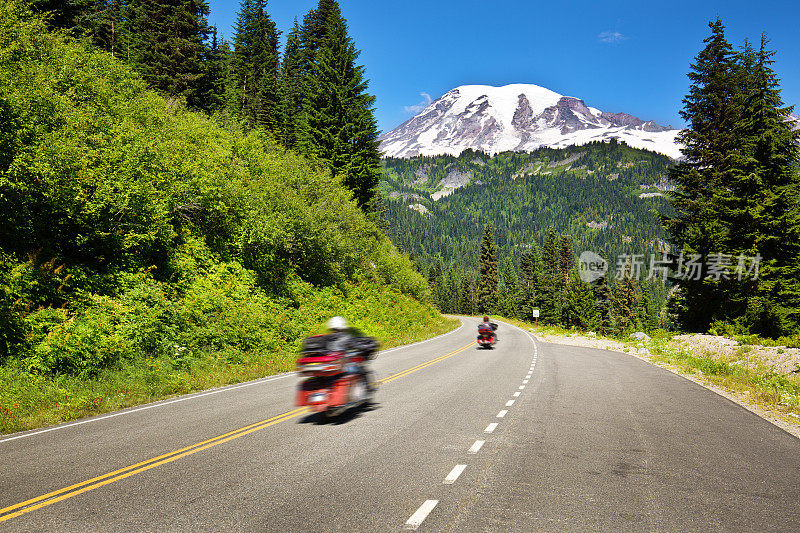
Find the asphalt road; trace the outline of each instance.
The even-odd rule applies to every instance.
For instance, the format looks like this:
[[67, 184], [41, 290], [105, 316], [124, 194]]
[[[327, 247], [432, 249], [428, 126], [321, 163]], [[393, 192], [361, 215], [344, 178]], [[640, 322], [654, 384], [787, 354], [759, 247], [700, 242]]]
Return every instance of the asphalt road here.
[[624, 354], [536, 342], [523, 331], [501, 323], [497, 348], [487, 352], [474, 347], [475, 321], [467, 318], [458, 330], [422, 343], [381, 353], [372, 365], [382, 383], [374, 405], [329, 423], [292, 406], [298, 376], [287, 375], [194, 395], [35, 432], [0, 437], [0, 531], [399, 531], [415, 527], [426, 531], [800, 531], [800, 441], [739, 406], [683, 378]]

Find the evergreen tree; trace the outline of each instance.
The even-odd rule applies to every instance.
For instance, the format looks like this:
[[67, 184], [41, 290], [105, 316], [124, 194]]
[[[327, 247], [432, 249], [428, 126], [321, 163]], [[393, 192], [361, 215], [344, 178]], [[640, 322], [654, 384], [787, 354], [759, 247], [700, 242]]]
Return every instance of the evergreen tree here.
[[679, 300], [675, 306], [679, 325], [690, 330], [705, 330], [714, 319], [735, 322], [745, 329], [771, 336], [791, 333], [800, 327], [800, 212], [800, 187], [797, 170], [797, 137], [787, 120], [791, 108], [785, 107], [780, 96], [779, 82], [771, 67], [773, 52], [768, 50], [765, 36], [758, 51], [746, 42], [741, 52], [734, 55], [724, 37], [724, 25], [718, 20], [710, 24], [712, 31], [689, 76], [693, 81], [682, 115], [691, 125], [681, 135], [685, 159], [672, 173], [677, 189], [672, 201], [677, 215], [666, 221], [675, 241], [682, 247], [684, 254], [700, 254], [707, 262], [711, 253], [723, 253], [734, 258], [741, 256], [758, 256], [763, 259], [759, 278], [741, 280], [732, 276], [704, 276], [700, 279], [679, 279]]
[[126, 36], [121, 30], [123, 26], [123, 9], [125, 5], [125, 0], [97, 0], [89, 1], [83, 1], [85, 7], [75, 21], [79, 32], [90, 39], [93, 45], [115, 56], [124, 45]]
[[225, 93], [226, 68], [229, 60], [230, 52], [229, 46], [226, 41], [219, 42], [216, 27], [212, 27], [212, 37], [210, 45], [205, 49], [203, 64], [203, 75], [199, 82], [197, 94], [198, 107], [209, 113], [216, 111], [224, 105]]
[[458, 291], [459, 285], [457, 279], [457, 275], [452, 266], [448, 269], [445, 286], [446, 302], [445, 308], [447, 313], [458, 313], [458, 303], [459, 305]]
[[503, 264], [501, 275], [501, 282], [499, 292], [499, 303], [500, 313], [504, 316], [514, 318], [519, 316], [518, 308], [519, 294], [519, 281], [513, 263], [510, 258], [506, 258]]
[[280, 125], [278, 133], [282, 144], [287, 148], [293, 149], [297, 147], [298, 135], [297, 131], [299, 116], [302, 111], [303, 99], [301, 68], [302, 64], [302, 53], [300, 28], [296, 19], [292, 28], [288, 34], [279, 80]]
[[496, 247], [493, 229], [490, 225], [485, 226], [480, 249], [480, 278], [478, 286], [478, 309], [479, 313], [490, 314], [496, 311], [498, 304], [498, 273], [496, 253]]
[[800, 177], [798, 173], [798, 131], [793, 131], [788, 117], [793, 108], [784, 106], [780, 93], [779, 80], [771, 67], [774, 51], [767, 50], [768, 38], [762, 34], [760, 49], [756, 52], [745, 50], [740, 61], [743, 70], [750, 65], [750, 75], [744, 78], [741, 117], [734, 130], [741, 147], [733, 155], [736, 171], [732, 185], [731, 226], [734, 237], [728, 247], [729, 253], [758, 254], [764, 259], [759, 278], [738, 284], [738, 298], [746, 307], [745, 323], [755, 332], [771, 336], [787, 335], [800, 328], [800, 205]]
[[[735, 102], [738, 92], [735, 59], [732, 48], [725, 38], [723, 24], [719, 18], [709, 24], [712, 34], [705, 40], [706, 46], [697, 57], [688, 76], [692, 82], [680, 116], [689, 124], [678, 136], [684, 159], [671, 170], [670, 176], [677, 186], [670, 199], [676, 215], [664, 220], [673, 240], [686, 256], [697, 253], [703, 258], [721, 250], [727, 239], [727, 228], [723, 217], [724, 206], [730, 202], [732, 171], [730, 154], [736, 149], [737, 144], [734, 128], [738, 118]], [[720, 314], [724, 302], [723, 290], [717, 281], [706, 279], [703, 274], [700, 279], [678, 279], [681, 289], [680, 321], [684, 327], [693, 330], [705, 330], [712, 319]]]
[[559, 322], [561, 317], [561, 312], [559, 294], [558, 290], [559, 274], [559, 239], [555, 231], [551, 229], [544, 243], [542, 254], [542, 274], [540, 278], [540, 285], [537, 291], [539, 298], [541, 320], [546, 323], [555, 324]]
[[32, 0], [31, 6], [35, 12], [46, 15], [47, 22], [50, 29], [57, 29], [66, 30], [71, 33], [79, 33], [81, 18], [85, 16], [91, 5], [89, 0]]
[[574, 266], [575, 261], [571, 236], [566, 235], [562, 235], [560, 240], [558, 274], [556, 281], [556, 287], [558, 302], [558, 308], [563, 310], [565, 308], [568, 295], [568, 287], [570, 274]]
[[655, 306], [653, 301], [646, 287], [640, 285], [641, 295], [641, 299], [639, 305], [638, 315], [643, 329], [651, 331], [659, 327], [659, 321], [658, 310]]
[[266, 10], [267, 0], [242, 0], [235, 28], [231, 58], [229, 89], [227, 95], [228, 104], [234, 113], [242, 117], [248, 126], [253, 127], [260, 126], [277, 133], [279, 124], [278, 111], [278, 41], [279, 33]]
[[441, 258], [437, 258], [428, 271], [428, 282], [431, 289], [431, 297], [434, 304], [440, 311], [445, 312], [446, 303], [446, 295], [445, 278], [443, 262]]
[[364, 67], [355, 64], [359, 54], [347, 32], [345, 21], [341, 16], [333, 16], [327, 20], [328, 26], [326, 36], [317, 52], [309, 74], [305, 79], [305, 95], [299, 130], [299, 144], [303, 152], [320, 160], [351, 190], [357, 203], [363, 209], [370, 212], [380, 176], [380, 158], [377, 127], [373, 112], [374, 96], [366, 94], [367, 82], [364, 78]]
[[127, 36], [124, 54], [136, 67], [150, 86], [174, 97], [185, 97], [189, 106], [201, 107], [199, 88], [204, 72], [203, 58], [205, 50], [205, 43], [211, 31], [207, 22], [209, 8], [206, 0], [133, 0], [126, 5], [124, 31]]
[[443, 275], [443, 262], [440, 256], [430, 267], [428, 270], [428, 281], [431, 286]]
[[476, 303], [475, 278], [473, 272], [469, 272], [461, 278], [459, 313], [467, 315], [476, 315]]
[[326, 39], [330, 27], [336, 19], [341, 19], [341, 10], [336, 0], [320, 0], [317, 7], [309, 11], [304, 17], [302, 26], [299, 35], [299, 43], [300, 52], [298, 60], [300, 75], [304, 77], [311, 74], [312, 66], [316, 61], [316, 55]]
[[567, 296], [565, 302], [563, 314], [563, 324], [567, 327], [574, 327], [584, 330], [595, 329], [598, 323], [598, 319], [595, 298], [591, 286], [580, 278], [575, 267], [569, 277]]
[[520, 317], [524, 320], [533, 320], [533, 315], [532, 310], [537, 308], [537, 290], [541, 273], [541, 266], [538, 251], [534, 243], [530, 250], [522, 254], [520, 261], [520, 274], [519, 301], [518, 306]]
[[631, 262], [629, 260], [624, 266], [614, 287], [613, 294], [613, 308], [612, 314], [614, 325], [614, 329], [617, 334], [623, 334], [636, 329], [641, 329], [641, 318], [640, 314], [642, 295], [638, 281], [633, 275]]
[[606, 335], [611, 333], [614, 327], [613, 316], [613, 301], [612, 292], [608, 283], [607, 276], [603, 276], [597, 280], [593, 286], [593, 291], [596, 304], [597, 318], [597, 327], [600, 333]]

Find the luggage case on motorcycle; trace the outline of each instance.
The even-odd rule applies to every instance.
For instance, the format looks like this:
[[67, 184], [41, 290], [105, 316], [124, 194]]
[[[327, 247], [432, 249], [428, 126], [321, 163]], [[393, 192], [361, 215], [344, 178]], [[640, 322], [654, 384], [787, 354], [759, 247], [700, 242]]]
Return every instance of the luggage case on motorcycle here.
[[304, 354], [310, 353], [323, 352], [327, 350], [327, 346], [330, 339], [330, 335], [316, 335], [304, 339], [301, 351]]

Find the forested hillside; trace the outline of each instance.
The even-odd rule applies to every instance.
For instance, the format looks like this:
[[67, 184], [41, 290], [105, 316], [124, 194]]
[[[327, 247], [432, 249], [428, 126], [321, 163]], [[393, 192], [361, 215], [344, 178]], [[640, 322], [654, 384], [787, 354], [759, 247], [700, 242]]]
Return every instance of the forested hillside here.
[[[531, 153], [503, 153], [493, 156], [467, 151], [458, 156], [419, 157], [408, 159], [385, 159], [381, 190], [386, 198], [387, 225], [395, 243], [426, 265], [439, 258], [462, 269], [477, 269], [479, 243], [485, 224], [494, 226], [499, 257], [510, 257], [516, 262], [524, 251], [534, 244], [541, 248], [550, 229], [573, 236], [575, 251], [592, 250], [611, 260], [621, 253], [648, 253], [664, 249], [666, 235], [658, 213], [670, 211], [662, 192], [670, 188], [667, 173], [672, 161], [665, 156], [615, 143], [594, 143], [585, 146], [556, 149], [543, 148]], [[459, 188], [452, 190], [452, 184], [464, 184]]]
[[322, 157], [313, 162], [277, 144], [261, 127], [249, 127], [230, 115], [209, 116], [188, 110], [182, 100], [153, 92], [132, 66], [62, 33], [52, 33], [18, 0], [0, 0], [0, 371], [0, 430], [8, 431], [134, 403], [156, 397], [292, 368], [294, 351], [301, 337], [318, 330], [326, 318], [339, 313], [389, 345], [438, 330], [445, 322], [426, 302], [427, 284], [363, 210]]
[[[541, 149], [529, 154], [503, 153], [491, 157], [469, 150], [456, 157], [417, 157], [407, 160], [385, 159], [381, 189], [387, 200], [385, 219], [395, 242], [415, 256], [426, 275], [441, 308], [458, 311], [500, 312], [529, 318], [539, 306], [547, 322], [582, 327], [604, 326], [621, 333], [640, 323], [658, 324], [691, 331], [709, 331], [781, 337], [800, 334], [800, 211], [799, 136], [790, 107], [784, 104], [768, 38], [763, 34], [758, 49], [746, 40], [737, 51], [725, 38], [725, 25], [718, 19], [709, 23], [711, 33], [688, 73], [690, 84], [681, 115], [689, 125], [677, 136], [683, 157], [676, 162], [614, 142], [555, 150]], [[598, 254], [579, 264], [581, 268], [602, 264], [601, 275], [579, 279], [575, 257], [584, 250]]]

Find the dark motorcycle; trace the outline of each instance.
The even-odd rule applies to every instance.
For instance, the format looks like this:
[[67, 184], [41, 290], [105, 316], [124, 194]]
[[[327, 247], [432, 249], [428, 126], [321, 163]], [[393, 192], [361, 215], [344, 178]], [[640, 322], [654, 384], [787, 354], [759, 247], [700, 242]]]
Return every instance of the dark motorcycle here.
[[481, 348], [488, 349], [492, 349], [496, 341], [496, 336], [494, 332], [494, 328], [489, 324], [485, 323], [481, 323], [478, 327], [477, 345]]

